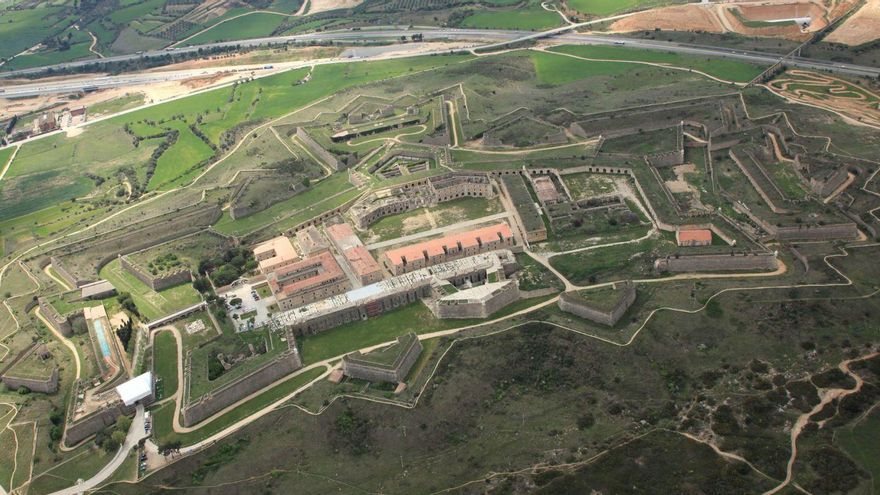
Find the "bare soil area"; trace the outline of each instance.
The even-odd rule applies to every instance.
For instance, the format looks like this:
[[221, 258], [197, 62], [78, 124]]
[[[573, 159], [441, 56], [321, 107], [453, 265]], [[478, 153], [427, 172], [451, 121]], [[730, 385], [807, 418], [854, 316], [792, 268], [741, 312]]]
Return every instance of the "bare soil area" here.
[[866, 4], [829, 35], [825, 39], [825, 41], [832, 42], [841, 43], [854, 46], [870, 42], [880, 38], [880, 0], [867, 0]]
[[356, 7], [364, 0], [310, 0], [310, 5], [308, 10], [308, 14], [312, 14], [331, 10]]
[[[806, 39], [813, 32], [826, 26], [829, 19], [841, 15], [851, 4], [851, 0], [841, 0], [826, 5], [812, 1], [785, 1], [745, 2], [736, 2], [709, 5], [695, 4], [669, 6], [645, 11], [614, 22], [610, 27], [611, 32], [628, 32], [642, 30], [702, 31], [719, 33], [730, 32], [753, 36], [778, 37], [795, 40]], [[780, 24], [779, 26], [747, 27], [730, 9], [737, 9], [742, 16], [749, 20], [760, 21], [768, 21], [801, 17], [812, 17], [812, 22], [809, 28], [805, 31], [795, 24]]]
[[691, 4], [666, 7], [641, 12], [614, 22], [609, 29], [614, 32], [625, 32], [643, 30], [652, 30], [656, 28], [663, 30], [690, 31], [725, 32], [725, 28], [715, 14], [712, 5]]

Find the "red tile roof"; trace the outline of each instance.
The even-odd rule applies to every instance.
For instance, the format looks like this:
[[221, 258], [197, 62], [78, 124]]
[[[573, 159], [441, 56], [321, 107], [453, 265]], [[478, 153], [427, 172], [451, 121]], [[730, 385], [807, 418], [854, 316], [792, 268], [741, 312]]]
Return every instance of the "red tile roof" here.
[[693, 243], [712, 243], [712, 232], [707, 229], [694, 229], [692, 230], [679, 230], [677, 233], [677, 240], [679, 245]]
[[459, 242], [462, 249], [479, 246], [480, 242], [484, 243], [511, 238], [512, 234], [509, 227], [505, 222], [474, 230], [454, 234], [441, 238], [418, 243], [387, 251], [383, 254], [395, 265], [402, 265], [405, 258], [409, 262], [424, 258], [426, 253], [428, 257], [445, 254], [444, 246], [449, 250], [458, 251]]

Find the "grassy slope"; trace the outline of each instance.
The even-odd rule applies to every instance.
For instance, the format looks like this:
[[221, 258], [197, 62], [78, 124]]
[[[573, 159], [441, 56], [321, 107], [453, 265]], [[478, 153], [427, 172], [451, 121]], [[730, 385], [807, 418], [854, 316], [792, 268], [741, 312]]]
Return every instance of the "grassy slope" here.
[[622, 74], [632, 69], [634, 67], [612, 62], [594, 62], [578, 60], [563, 56], [550, 53], [529, 51], [539, 82], [545, 84], [558, 85], [565, 84], [590, 77], [601, 76], [612, 76]]
[[[145, 149], [144, 142], [138, 150], [131, 145], [131, 138], [121, 129], [124, 123], [145, 120], [160, 121], [174, 115], [183, 115], [190, 122], [198, 114], [214, 116], [220, 108], [223, 116], [213, 121], [213, 134], [206, 132], [217, 143], [221, 133], [242, 122], [242, 111], [224, 112], [229, 102], [230, 88], [222, 88], [116, 117], [88, 127], [84, 133], [71, 139], [61, 134], [24, 144], [11, 167], [8, 177], [49, 170], [64, 172], [67, 182], [63, 185], [56, 186], [39, 177], [42, 195], [29, 197], [0, 210], [0, 220], [30, 213], [48, 207], [72, 196], [81, 196], [88, 193], [91, 188], [90, 181], [80, 176], [86, 170], [104, 175], [121, 166], [142, 166], [152, 148]], [[256, 120], [275, 118], [348, 87], [460, 62], [472, 57], [455, 55], [420, 57], [364, 63], [336, 64], [315, 67], [311, 83], [299, 85], [295, 84], [306, 74], [306, 69], [287, 72], [247, 83], [263, 90], [245, 118]]]
[[634, 49], [616, 46], [563, 46], [551, 48], [551, 51], [570, 54], [588, 58], [626, 60], [668, 64], [696, 69], [716, 77], [737, 82], [748, 82], [761, 73], [764, 67], [747, 63], [730, 60], [713, 59], [656, 51]]
[[169, 397], [175, 393], [178, 387], [177, 364], [177, 345], [176, 340], [172, 332], [168, 331], [159, 332], [155, 337], [154, 346], [154, 352], [155, 360], [153, 364], [157, 377], [160, 378], [163, 384], [163, 397]]
[[148, 185], [149, 190], [168, 188], [187, 182], [199, 170], [192, 170], [195, 165], [211, 156], [213, 152], [211, 148], [190, 130], [186, 122], [175, 120], [167, 123], [167, 127], [175, 129], [179, 132], [177, 141], [159, 157], [154, 173]]
[[642, 9], [659, 5], [666, 3], [675, 3], [661, 0], [569, 0], [567, 5], [581, 13], [605, 16], [625, 11], [637, 9]]
[[280, 15], [265, 13], [253, 13], [220, 24], [188, 40], [186, 45], [195, 45], [230, 40], [255, 38], [269, 36], [287, 18]]
[[540, 30], [553, 28], [562, 25], [561, 16], [555, 12], [548, 11], [537, 5], [506, 11], [483, 11], [477, 12], [465, 18], [460, 27], [471, 28]]

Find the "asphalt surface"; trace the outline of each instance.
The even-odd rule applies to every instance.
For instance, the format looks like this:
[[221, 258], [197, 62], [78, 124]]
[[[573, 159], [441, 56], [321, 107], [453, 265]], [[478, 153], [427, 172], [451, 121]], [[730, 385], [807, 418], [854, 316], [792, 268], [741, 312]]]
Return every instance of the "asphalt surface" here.
[[[391, 27], [387, 28], [314, 33], [292, 36], [271, 37], [177, 48], [173, 50], [157, 50], [134, 54], [58, 64], [50, 67], [57, 69], [72, 68], [111, 62], [163, 56], [169, 53], [184, 53], [213, 48], [234, 46], [255, 47], [284, 43], [341, 42], [351, 44], [400, 40], [415, 33], [422, 33], [424, 41], [474, 41], [474, 48], [502, 47], [505, 43], [541, 38], [550, 39], [567, 44], [600, 45], [615, 45], [633, 48], [743, 61], [770, 66], [780, 60], [780, 55], [761, 52], [656, 40], [646, 40], [607, 35], [591, 35], [568, 32], [570, 26], [540, 33], [524, 31], [469, 29], [454, 29]], [[170, 72], [98, 77], [67, 82], [45, 83], [0, 87], [0, 97], [21, 97], [102, 89], [183, 79], [198, 75], [196, 71], [174, 71]], [[850, 75], [880, 77], [880, 68], [799, 57], [786, 58], [786, 65], [798, 68], [833, 72]], [[387, 52], [400, 50], [400, 44], [365, 48], [348, 50], [348, 60], [357, 60], [383, 56]], [[46, 69], [45, 67], [1, 73], [0, 78], [33, 74]], [[424, 55], [448, 52], [442, 50], [435, 52], [423, 52]], [[481, 46], [478, 42], [489, 43]]]
[[119, 449], [113, 459], [91, 478], [71, 487], [54, 492], [52, 495], [74, 495], [86, 492], [95, 488], [107, 480], [122, 464], [125, 460], [130, 450], [137, 445], [140, 441], [148, 436], [145, 432], [144, 425], [144, 409], [142, 405], [138, 405], [132, 422], [129, 431], [123, 444]]

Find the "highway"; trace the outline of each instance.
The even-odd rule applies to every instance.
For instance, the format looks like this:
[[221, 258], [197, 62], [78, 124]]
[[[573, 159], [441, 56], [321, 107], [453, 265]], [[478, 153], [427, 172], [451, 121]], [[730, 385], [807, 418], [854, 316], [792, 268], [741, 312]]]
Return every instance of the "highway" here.
[[[600, 45], [621, 45], [632, 48], [736, 60], [770, 66], [781, 58], [776, 54], [719, 47], [654, 40], [646, 40], [617, 36], [573, 33], [561, 28], [542, 33], [502, 30], [387, 27], [383, 28], [312, 33], [302, 35], [261, 38], [240, 41], [217, 43], [174, 49], [174, 54], [228, 46], [256, 47], [282, 43], [339, 42], [351, 44], [395, 41], [415, 33], [421, 33], [425, 41], [468, 41], [474, 43], [471, 49], [502, 48], [506, 43], [542, 38], [547, 41], [563, 44]], [[204, 71], [174, 71], [104, 76], [67, 82], [39, 83], [0, 87], [0, 97], [20, 97], [110, 88], [192, 78]], [[856, 76], [880, 77], [880, 68], [799, 57], [786, 59], [786, 65], [803, 69], [827, 71]], [[56, 69], [71, 68], [116, 61], [163, 56], [171, 52], [164, 50], [156, 50], [144, 53], [73, 62], [51, 66]], [[402, 45], [393, 44], [382, 47], [361, 48], [367, 56], [357, 56], [357, 49], [349, 50], [349, 59], [377, 58], [388, 52], [400, 50]], [[35, 73], [46, 68], [6, 72], [1, 77], [20, 76]], [[447, 52], [443, 50], [424, 54]], [[208, 69], [215, 72], [222, 69]]]

